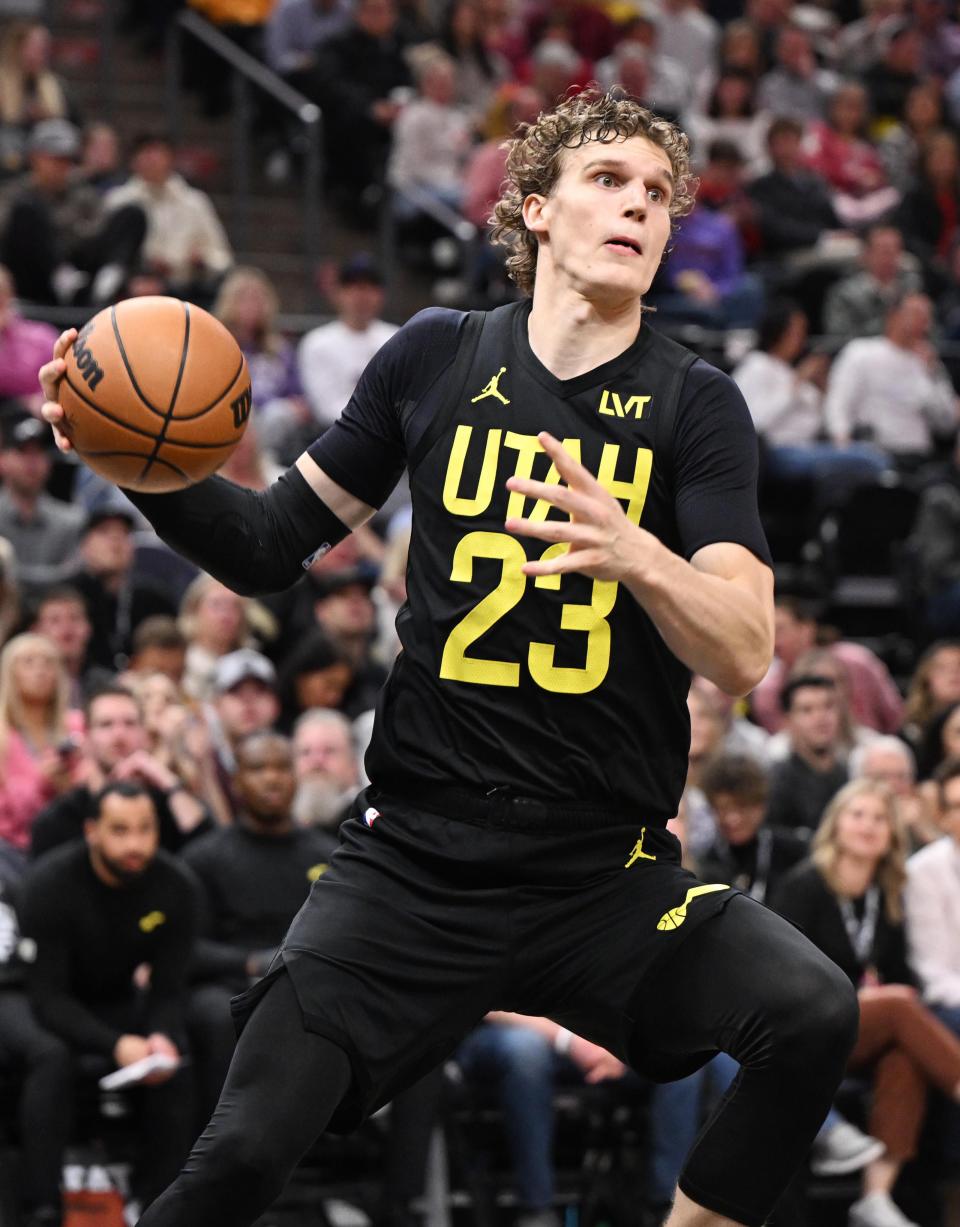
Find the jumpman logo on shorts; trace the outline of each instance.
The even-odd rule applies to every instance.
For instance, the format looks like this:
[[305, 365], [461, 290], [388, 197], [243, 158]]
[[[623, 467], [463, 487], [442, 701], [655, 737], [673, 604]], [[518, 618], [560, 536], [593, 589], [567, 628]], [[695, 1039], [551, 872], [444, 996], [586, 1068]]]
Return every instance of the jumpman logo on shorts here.
[[506, 405], [510, 405], [510, 400], [499, 391], [499, 381], [505, 373], [507, 368], [502, 365], [497, 374], [492, 377], [482, 391], [476, 396], [471, 399], [471, 403], [475, 403], [487, 397], [494, 397]]
[[661, 917], [657, 925], [659, 931], [673, 930], [681, 926], [686, 918], [688, 907], [693, 900], [702, 895], [729, 889], [726, 884], [710, 884], [706, 885], [700, 885], [688, 889], [683, 904], [668, 911]]
[[656, 855], [647, 853], [643, 851], [643, 845], [646, 832], [646, 827], [643, 826], [640, 837], [632, 849], [628, 860], [625, 864], [624, 868], [629, 868], [639, 860], [644, 859], [652, 861], [656, 861]]

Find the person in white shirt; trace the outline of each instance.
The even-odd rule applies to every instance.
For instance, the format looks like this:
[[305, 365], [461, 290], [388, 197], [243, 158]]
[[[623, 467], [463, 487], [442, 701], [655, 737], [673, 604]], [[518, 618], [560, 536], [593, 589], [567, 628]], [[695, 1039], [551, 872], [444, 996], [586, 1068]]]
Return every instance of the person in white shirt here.
[[899, 461], [919, 460], [929, 455], [934, 435], [947, 435], [955, 430], [960, 420], [957, 397], [951, 381], [930, 339], [934, 311], [929, 297], [912, 291], [893, 303], [887, 313], [883, 336], [853, 339], [841, 350], [830, 373], [824, 411], [828, 433], [835, 443], [844, 447], [857, 432], [868, 432], [873, 443]]
[[337, 318], [306, 333], [299, 344], [298, 361], [301, 382], [312, 413], [320, 427], [327, 427], [337, 419], [349, 400], [366, 365], [383, 344], [397, 331], [397, 327], [378, 318], [384, 304], [384, 293], [381, 275], [368, 256], [362, 254], [351, 258], [341, 265], [332, 298], [337, 312]]
[[765, 472], [771, 480], [812, 477], [817, 481], [823, 501], [837, 499], [838, 495], [872, 479], [889, 466], [883, 454], [868, 445], [851, 443], [841, 446], [825, 440], [822, 385], [828, 368], [828, 356], [816, 352], [801, 358], [807, 342], [808, 321], [800, 306], [788, 298], [770, 301], [758, 328], [757, 349], [747, 354], [731, 374], [741, 391], [765, 448]]
[[720, 38], [720, 28], [716, 21], [701, 9], [695, 0], [663, 0], [651, 10], [659, 32], [659, 48], [661, 53], [683, 64], [687, 70], [691, 81], [696, 81], [704, 74], [715, 68], [715, 58]]
[[175, 170], [176, 152], [172, 143], [162, 134], [141, 134], [134, 142], [131, 163], [133, 173], [127, 182], [106, 193], [105, 208], [111, 212], [127, 205], [137, 204], [145, 211], [148, 231], [141, 251], [141, 260], [154, 270], [163, 272], [175, 292], [183, 292], [205, 282], [215, 281], [233, 265], [233, 255], [223, 226], [208, 195], [190, 185]]
[[[953, 758], [942, 764], [935, 776], [940, 792], [942, 825], [944, 837], [926, 846], [908, 860], [904, 902], [910, 964], [919, 981], [925, 1003], [955, 1035], [960, 1036], [960, 760]], [[960, 1171], [960, 1105], [945, 1104], [940, 1137], [948, 1170]], [[960, 1184], [954, 1183], [947, 1194], [950, 1211], [948, 1222], [953, 1225], [960, 1221]]]

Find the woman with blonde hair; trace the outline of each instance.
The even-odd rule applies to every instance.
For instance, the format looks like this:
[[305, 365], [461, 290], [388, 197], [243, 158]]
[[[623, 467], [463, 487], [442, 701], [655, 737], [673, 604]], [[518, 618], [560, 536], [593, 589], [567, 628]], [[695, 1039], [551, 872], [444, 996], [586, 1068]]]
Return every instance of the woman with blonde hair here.
[[32, 823], [40, 809], [75, 782], [82, 719], [79, 713], [68, 711], [69, 680], [56, 648], [46, 637], [34, 634], [20, 634], [9, 641], [0, 653], [0, 838], [21, 851], [28, 847]]
[[256, 420], [262, 429], [264, 445], [270, 450], [281, 448], [283, 439], [311, 421], [299, 373], [295, 348], [277, 329], [276, 322], [279, 311], [279, 297], [270, 279], [260, 269], [250, 266], [236, 266], [223, 280], [212, 309], [213, 313], [232, 333], [246, 358], [250, 374]]
[[69, 107], [63, 86], [59, 78], [49, 67], [50, 33], [41, 23], [13, 22], [6, 28], [0, 40], [0, 165], [8, 174], [22, 169], [27, 135], [35, 124], [46, 119], [68, 117]]
[[852, 1074], [870, 1073], [873, 1085], [868, 1132], [884, 1144], [886, 1153], [864, 1169], [863, 1197], [850, 1209], [851, 1227], [908, 1227], [909, 1222], [890, 1196], [903, 1164], [915, 1155], [930, 1085], [960, 1103], [960, 1042], [920, 1001], [908, 966], [902, 893], [906, 879], [907, 836], [888, 788], [875, 780], [860, 779], [843, 787], [828, 805], [815, 836], [811, 856], [788, 874], [774, 895], [772, 907], [799, 926], [813, 942], [843, 970], [858, 989], [861, 1027], [847, 1066]]
[[244, 647], [256, 646], [259, 639], [271, 639], [277, 631], [273, 616], [257, 602], [240, 596], [204, 572], [192, 581], [181, 600], [179, 622], [180, 628], [188, 643], [182, 689], [190, 698], [202, 700], [208, 697], [213, 676], [219, 657]]

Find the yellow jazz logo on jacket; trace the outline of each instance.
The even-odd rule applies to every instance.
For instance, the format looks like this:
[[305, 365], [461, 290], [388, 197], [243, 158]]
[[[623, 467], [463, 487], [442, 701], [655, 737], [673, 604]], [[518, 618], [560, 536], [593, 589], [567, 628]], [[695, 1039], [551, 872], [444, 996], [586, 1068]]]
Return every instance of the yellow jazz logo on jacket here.
[[141, 930], [145, 933], [151, 933], [158, 927], [166, 922], [166, 916], [162, 911], [154, 910], [141, 917], [138, 923]]

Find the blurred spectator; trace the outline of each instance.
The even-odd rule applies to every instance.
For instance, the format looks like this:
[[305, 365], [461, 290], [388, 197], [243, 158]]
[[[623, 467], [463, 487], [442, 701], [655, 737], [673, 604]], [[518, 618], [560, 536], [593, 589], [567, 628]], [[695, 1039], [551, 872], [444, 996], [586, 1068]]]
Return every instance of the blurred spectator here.
[[[804, 652], [795, 662], [788, 677], [788, 684], [794, 677], [817, 677], [826, 679], [834, 684], [839, 714], [839, 731], [837, 737], [836, 752], [846, 765], [854, 750], [868, 745], [879, 735], [875, 730], [858, 721], [851, 710], [850, 697], [850, 683], [846, 663], [828, 646], [816, 646]], [[767, 746], [768, 760], [775, 763], [789, 754], [790, 740], [788, 732], [785, 728], [771, 736]]]
[[[960, 1036], [960, 894], [957, 890], [957, 877], [960, 872], [960, 760], [952, 759], [943, 764], [937, 774], [943, 836], [908, 860], [905, 905], [909, 960], [927, 1006], [955, 1035]], [[960, 1109], [948, 1101], [937, 1121], [937, 1148], [949, 1180], [944, 1191], [946, 1227], [954, 1227], [960, 1196], [956, 1175], [960, 1168]]]
[[931, 721], [948, 706], [960, 701], [960, 639], [935, 641], [919, 658], [909, 684], [904, 708], [902, 734], [912, 747], [916, 751]]
[[551, 0], [547, 3], [537, 0], [529, 7], [526, 19], [527, 38], [530, 46], [535, 46], [543, 40], [550, 26], [561, 20], [569, 32], [570, 41], [584, 57], [593, 63], [611, 53], [617, 40], [617, 30], [610, 18], [601, 7], [581, 0]]
[[782, 876], [807, 854], [808, 842], [796, 833], [766, 823], [766, 812], [770, 789], [769, 777], [763, 767], [751, 757], [723, 754], [713, 758], [706, 766], [701, 777], [701, 786], [714, 814], [717, 830], [715, 841], [698, 860], [699, 875], [708, 881], [727, 881], [761, 903], [767, 901]]
[[720, 35], [720, 29], [716, 22], [692, 0], [664, 0], [657, 8], [656, 18], [659, 34], [659, 46], [662, 53], [684, 65], [693, 80], [697, 80], [714, 67]]
[[960, 444], [954, 447], [951, 467], [939, 481], [925, 488], [921, 493], [917, 516], [909, 544], [923, 603], [923, 622], [926, 630], [933, 638], [960, 634]]
[[470, 151], [472, 128], [468, 115], [457, 103], [457, 65], [451, 57], [434, 44], [424, 44], [409, 51], [418, 95], [406, 104], [393, 126], [392, 142], [386, 177], [396, 193], [392, 199], [393, 213], [402, 224], [425, 216], [429, 219], [429, 203], [437, 203], [459, 212], [463, 194], [463, 174]]
[[[65, 1041], [74, 1053], [102, 1056], [104, 1070], [124, 1067], [155, 1053], [178, 1060], [184, 1048], [184, 988], [189, 955], [197, 930], [198, 889], [192, 875], [159, 847], [158, 821], [151, 797], [143, 786], [128, 781], [109, 784], [98, 796], [95, 809], [84, 827], [85, 841], [72, 843], [38, 862], [25, 879], [21, 924], [32, 955], [28, 976], [31, 1001], [41, 1022]], [[189, 1082], [180, 1070], [153, 1073], [139, 1110], [139, 1145], [133, 1173], [134, 1196], [144, 1206], [173, 1178], [185, 1158], [192, 1138]], [[135, 972], [146, 964], [149, 978]]]
[[[248, 489], [264, 490], [282, 475], [285, 467], [278, 461], [285, 459], [292, 464], [303, 449], [302, 446], [275, 455], [273, 447], [268, 451], [261, 443], [260, 422], [248, 421], [239, 442], [218, 470], [221, 476]], [[275, 405], [291, 406], [295, 402], [274, 402]], [[305, 405], [302, 409], [304, 418], [309, 418]], [[283, 418], [288, 422], [291, 418], [284, 413]], [[314, 436], [311, 431], [311, 443]]]
[[447, 0], [440, 25], [440, 44], [456, 63], [457, 104], [475, 115], [481, 115], [490, 104], [494, 94], [510, 76], [510, 66], [504, 57], [488, 45], [483, 36], [478, 0]]
[[909, 294], [922, 291], [922, 280], [909, 257], [905, 257], [902, 234], [894, 225], [879, 223], [870, 227], [865, 234], [861, 258], [862, 269], [847, 276], [829, 288], [825, 303], [823, 317], [825, 331], [845, 342], [858, 337], [875, 336], [883, 332], [886, 316], [891, 306]]
[[395, 91], [408, 91], [412, 81], [398, 27], [395, 0], [357, 0], [348, 29], [327, 39], [318, 49], [311, 94], [329, 114], [338, 114], [338, 123], [328, 126], [326, 151], [330, 180], [339, 196], [337, 203], [355, 219], [359, 211], [377, 204], [394, 123], [402, 108]]
[[935, 78], [944, 83], [960, 66], [960, 27], [952, 17], [952, 7], [943, 0], [912, 0], [911, 6], [913, 21], [920, 37], [921, 47], [921, 72], [925, 78]]
[[158, 614], [173, 614], [173, 604], [166, 593], [152, 583], [134, 577], [133, 513], [124, 506], [104, 504], [88, 514], [83, 530], [80, 547], [80, 569], [68, 579], [84, 596], [93, 628], [90, 649], [91, 662], [115, 671], [125, 668], [131, 652], [133, 630], [144, 618]]
[[557, 37], [543, 39], [520, 66], [519, 75], [520, 80], [536, 89], [545, 100], [548, 106], [552, 106], [570, 91], [583, 88], [591, 75], [591, 64], [578, 53], [561, 26], [557, 31]]
[[687, 699], [690, 727], [690, 745], [688, 753], [688, 769], [682, 804], [685, 817], [685, 842], [688, 853], [695, 860], [713, 843], [716, 833], [714, 815], [700, 784], [704, 770], [713, 757], [721, 751], [725, 731], [720, 706], [714, 693], [698, 686], [690, 689]]
[[841, 727], [840, 705], [836, 685], [832, 680], [818, 676], [799, 676], [791, 679], [784, 688], [781, 697], [789, 739], [790, 755], [773, 769], [767, 819], [771, 826], [784, 827], [809, 836], [817, 827], [826, 805], [848, 779], [848, 771], [837, 748]]
[[757, 209], [747, 192], [747, 173], [745, 159], [735, 143], [718, 138], [708, 144], [705, 161], [700, 170], [700, 186], [698, 190], [698, 200], [707, 205], [726, 214], [736, 225], [748, 260], [758, 252], [761, 246], [761, 238], [756, 219]]
[[919, 258], [930, 284], [939, 288], [948, 277], [949, 262], [955, 242], [960, 235], [960, 150], [955, 135], [942, 129], [929, 136], [922, 150], [919, 176], [905, 195], [895, 219], [908, 249]]
[[354, 667], [321, 629], [316, 628], [305, 637], [285, 659], [279, 673], [278, 688], [282, 715], [278, 726], [284, 731], [289, 731], [299, 716], [310, 709], [340, 709], [354, 679]]
[[155, 615], [142, 620], [133, 633], [132, 652], [128, 673], [135, 675], [159, 673], [169, 677], [179, 689], [183, 682], [186, 666], [187, 641], [175, 618], [165, 615]]
[[12, 637], [0, 652], [0, 840], [22, 852], [29, 846], [31, 828], [41, 808], [71, 787], [77, 773], [79, 738], [83, 726], [78, 712], [68, 709], [68, 680], [55, 646], [43, 636], [28, 633]]
[[255, 646], [258, 626], [261, 631], [267, 629], [269, 616], [256, 602], [238, 595], [208, 575], [200, 574], [191, 583], [180, 602], [179, 627], [187, 642], [185, 672], [182, 687], [191, 698], [204, 699], [209, 697], [218, 663], [228, 653]]
[[901, 196], [888, 182], [885, 168], [879, 153], [867, 137], [869, 116], [867, 93], [859, 82], [849, 81], [838, 86], [829, 98], [826, 119], [811, 124], [806, 143], [806, 160], [809, 167], [822, 177], [833, 191], [833, 208], [845, 225], [855, 227], [878, 220], [892, 211]]
[[132, 781], [145, 787], [150, 794], [158, 818], [161, 846], [172, 852], [179, 850], [187, 840], [209, 828], [210, 822], [203, 804], [187, 790], [177, 773], [149, 753], [143, 714], [139, 701], [127, 687], [115, 682], [104, 686], [90, 696], [85, 707], [86, 726], [82, 759], [77, 774], [83, 781], [50, 803], [38, 814], [31, 833], [30, 854], [35, 859], [64, 844], [82, 836], [85, 822], [95, 811], [95, 797], [110, 782]]
[[770, 121], [770, 113], [758, 109], [755, 78], [745, 69], [728, 67], [721, 70], [702, 111], [693, 111], [688, 115], [685, 126], [693, 144], [694, 165], [701, 167], [706, 163], [709, 149], [714, 142], [722, 140], [732, 143], [752, 172], [756, 173], [766, 163], [766, 139]]
[[104, 199], [106, 207], [115, 217], [134, 204], [146, 217], [147, 229], [143, 245], [142, 260], [162, 272], [177, 293], [204, 296], [231, 266], [233, 257], [225, 231], [210, 199], [205, 193], [189, 185], [176, 170], [176, 149], [169, 138], [159, 133], [144, 133], [133, 139], [131, 159], [131, 177], [122, 186], [112, 189]]
[[499, 198], [501, 186], [505, 176], [507, 149], [506, 142], [520, 122], [533, 122], [543, 106], [543, 99], [534, 89], [509, 81], [499, 87], [488, 108], [483, 125], [484, 140], [472, 150], [464, 172], [463, 213], [482, 234], [486, 232], [493, 206]]
[[126, 178], [122, 165], [119, 137], [115, 128], [103, 121], [88, 125], [83, 134], [83, 146], [79, 171], [80, 180], [103, 194], [122, 184]]
[[860, 1014], [859, 1036], [847, 1066], [850, 1073], [869, 1071], [873, 1086], [868, 1132], [884, 1143], [886, 1154], [865, 1168], [863, 1195], [851, 1208], [850, 1223], [856, 1227], [907, 1227], [908, 1221], [891, 1198], [902, 1165], [915, 1155], [925, 1112], [928, 1085], [933, 1084], [952, 1100], [960, 1101], [960, 1044], [917, 998], [907, 961], [902, 892], [906, 877], [906, 839], [886, 788], [870, 781], [855, 781], [840, 792], [828, 808], [816, 836], [811, 859], [798, 866], [783, 881], [771, 901], [775, 909], [802, 928], [815, 945], [842, 968], [858, 991]]
[[293, 729], [293, 750], [297, 789], [292, 809], [296, 821], [301, 825], [336, 829], [347, 815], [360, 786], [358, 759], [351, 724], [340, 712], [329, 709], [312, 709], [304, 712], [297, 720]]
[[385, 668], [371, 659], [371, 650], [376, 633], [376, 610], [371, 597], [374, 581], [368, 569], [359, 566], [350, 569], [324, 572], [311, 576], [314, 598], [313, 611], [316, 622], [353, 669], [353, 678], [342, 704], [342, 711], [351, 718], [374, 707], [387, 673]]
[[0, 264], [0, 398], [20, 397], [30, 409], [38, 409], [41, 397], [38, 388], [38, 367], [48, 360], [57, 334], [51, 326], [42, 322], [25, 319], [18, 311], [15, 302], [16, 288], [9, 270]]
[[921, 782], [931, 780], [942, 763], [948, 759], [960, 758], [960, 701], [948, 705], [931, 720], [917, 748], [917, 773]]
[[[801, 656], [817, 646], [821, 632], [818, 621], [819, 608], [816, 602], [786, 592], [778, 592], [775, 599], [775, 656], [767, 675], [751, 694], [751, 709], [756, 720], [772, 734], [783, 725], [783, 713], [780, 701], [782, 689]], [[845, 670], [851, 714], [856, 722], [886, 734], [899, 731], [904, 712], [903, 701], [890, 673], [878, 656], [861, 644], [842, 641], [829, 643], [830, 651], [842, 661]]]
[[0, 534], [10, 541], [17, 557], [19, 581], [24, 588], [35, 591], [62, 576], [76, 554], [83, 527], [83, 516], [79, 509], [49, 496], [45, 491], [52, 472], [53, 452], [49, 428], [43, 422], [24, 411], [15, 410], [0, 417]]
[[87, 653], [92, 631], [84, 600], [78, 590], [67, 585], [54, 585], [43, 592], [35, 603], [31, 630], [49, 639], [57, 648], [68, 679], [68, 705], [79, 710], [84, 707], [87, 695], [112, 678], [111, 672], [97, 665], [87, 666]]
[[10, 182], [0, 197], [0, 259], [11, 272], [21, 298], [47, 304], [86, 301], [96, 304], [110, 300], [139, 256], [147, 226], [143, 210], [136, 202], [126, 201], [109, 213], [97, 191], [74, 178], [74, 166], [80, 154], [79, 131], [65, 119], [48, 119], [34, 127], [28, 142], [30, 173]]
[[678, 224], [672, 240], [672, 249], [665, 265], [664, 288], [652, 297], [662, 318], [719, 329], [753, 328], [763, 307], [763, 285], [759, 278], [746, 270], [742, 245], [736, 224], [724, 213], [699, 202]]
[[24, 1213], [23, 1227], [57, 1227], [62, 1222], [61, 1181], [64, 1153], [73, 1131], [72, 1093], [73, 1071], [70, 1053], [64, 1042], [39, 1025], [25, 990], [25, 966], [19, 954], [20, 930], [17, 911], [24, 867], [16, 852], [0, 845], [0, 1070], [16, 1078], [15, 1106], [20, 1150], [19, 1171]]
[[367, 363], [380, 348], [397, 330], [396, 326], [378, 318], [384, 303], [383, 276], [368, 256], [358, 255], [347, 260], [339, 267], [333, 301], [337, 314], [336, 320], [307, 332], [299, 344], [298, 355], [300, 375], [310, 407], [318, 425], [325, 428], [334, 422], [347, 404]]
[[811, 353], [802, 358], [807, 343], [808, 327], [806, 316], [798, 304], [785, 298], [770, 302], [760, 321], [756, 349], [749, 353], [731, 374], [739, 386], [764, 446], [764, 472], [774, 481], [810, 476], [818, 481], [818, 504], [823, 507], [889, 467], [883, 455], [866, 445], [852, 443], [843, 448], [824, 441], [823, 390], [830, 359], [823, 353]]
[[722, 755], [747, 756], [762, 764], [766, 761], [770, 737], [767, 732], [744, 716], [744, 702], [725, 693], [714, 683], [701, 675], [694, 675], [691, 681], [691, 688], [707, 699], [720, 721], [720, 738], [715, 751]]
[[893, 795], [898, 815], [909, 837], [911, 848], [915, 849], [925, 846], [940, 835], [935, 818], [935, 811], [917, 786], [915, 757], [909, 746], [899, 737], [887, 735], [877, 737], [854, 750], [849, 761], [851, 779], [863, 778], [883, 783]]
[[767, 149], [773, 169], [749, 183], [748, 192], [758, 208], [758, 222], [763, 245], [763, 255], [775, 258], [793, 253], [810, 251], [830, 239], [841, 227], [823, 180], [804, 166], [802, 147], [803, 126], [797, 119], [780, 117], [773, 120], [767, 132]]
[[[123, 677], [124, 683], [130, 687], [140, 706], [149, 753], [177, 776], [181, 765], [180, 755], [183, 745], [185, 729], [189, 716], [182, 693], [176, 683], [165, 673], [132, 674], [128, 671]], [[192, 771], [186, 770], [181, 778], [186, 782]]]
[[295, 825], [291, 812], [296, 784], [290, 741], [274, 733], [258, 733], [243, 740], [237, 748], [233, 787], [239, 806], [235, 825], [212, 833], [186, 850], [183, 859], [201, 881], [201, 928], [191, 964], [189, 1026], [200, 1094], [199, 1117], [205, 1123], [216, 1104], [236, 1040], [229, 1000], [265, 974], [297, 910], [303, 904], [313, 882], [323, 875], [337, 842], [328, 832]]
[[25, 151], [31, 129], [43, 120], [54, 118], [72, 118], [64, 83], [49, 67], [51, 40], [50, 31], [43, 24], [14, 21], [9, 24], [0, 37], [0, 177], [18, 172], [26, 165]]
[[819, 68], [809, 32], [796, 25], [788, 24], [780, 31], [775, 47], [776, 65], [760, 79], [757, 89], [757, 104], [761, 109], [774, 116], [790, 116], [803, 123], [820, 119], [824, 115], [828, 98], [835, 85], [834, 74]]
[[[666, 114], [677, 119], [686, 111], [691, 99], [692, 87], [690, 78], [685, 66], [660, 51], [658, 25], [650, 12], [640, 12], [619, 26], [619, 38], [613, 53], [596, 64], [595, 79], [608, 90], [618, 83], [636, 97], [644, 98], [645, 103], [660, 114]], [[639, 92], [630, 81], [631, 66], [642, 63], [648, 84], [643, 92]]]
[[277, 73], [299, 89], [315, 66], [317, 46], [326, 38], [342, 32], [348, 26], [352, 0], [279, 0], [268, 17], [264, 35], [265, 62]]
[[910, 92], [921, 80], [920, 71], [923, 48], [919, 32], [910, 20], [904, 17], [891, 17], [884, 24], [880, 37], [882, 49], [881, 56], [863, 72], [863, 80], [870, 98], [870, 109], [876, 121], [901, 121], [904, 116], [906, 100]]
[[272, 282], [260, 269], [245, 266], [235, 268], [226, 276], [219, 289], [211, 311], [232, 333], [246, 358], [250, 374], [254, 405], [254, 421], [263, 426], [268, 437], [288, 433], [294, 428], [303, 426], [309, 417], [298, 368], [295, 348], [277, 331], [276, 323], [280, 302]]
[[273, 728], [280, 712], [275, 668], [266, 657], [248, 647], [223, 655], [217, 662], [212, 689], [212, 698], [205, 710], [221, 780], [225, 787], [225, 794], [231, 802], [230, 779], [235, 769], [235, 748], [246, 736]]
[[856, 19], [847, 22], [839, 29], [835, 42], [835, 58], [848, 74], [859, 76], [882, 57], [886, 41], [886, 33], [891, 18], [901, 17], [906, 8], [905, 0], [862, 0]]
[[892, 304], [887, 313], [882, 336], [857, 338], [847, 343], [836, 358], [829, 374], [824, 414], [830, 435], [836, 444], [845, 446], [856, 436], [866, 436], [873, 444], [903, 464], [927, 459], [935, 436], [952, 436], [960, 420], [957, 397], [950, 378], [930, 338], [933, 324], [933, 307], [927, 295], [910, 292]]
[[936, 83], [923, 81], [911, 88], [906, 97], [902, 121], [882, 133], [879, 144], [879, 150], [886, 166], [890, 182], [903, 196], [914, 186], [920, 171], [923, 151], [930, 137], [944, 128], [943, 97]]
[[9, 541], [0, 535], [0, 646], [4, 643], [12, 630], [19, 623], [20, 611], [20, 592], [16, 574], [16, 563], [13, 549]]

